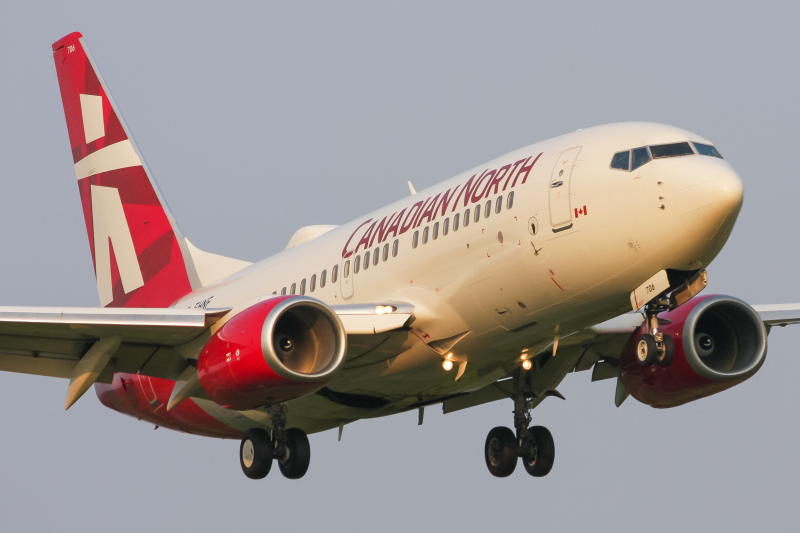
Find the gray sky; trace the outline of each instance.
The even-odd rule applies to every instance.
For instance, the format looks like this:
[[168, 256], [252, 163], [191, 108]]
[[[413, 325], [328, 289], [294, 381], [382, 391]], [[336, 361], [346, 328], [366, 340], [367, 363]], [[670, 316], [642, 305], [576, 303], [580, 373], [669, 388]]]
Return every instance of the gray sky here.
[[[4, 6], [0, 26], [0, 159], [5, 177], [0, 223], [0, 305], [95, 306], [98, 299], [50, 46], [66, 33], [80, 30], [185, 235], [204, 250], [253, 261], [280, 250], [296, 228], [306, 224], [341, 223], [407, 194], [406, 180], [422, 188], [516, 148], [582, 127], [625, 120], [658, 121], [682, 127], [712, 140], [745, 181], [745, 205], [727, 246], [710, 268], [710, 293], [732, 294], [754, 304], [800, 301], [797, 235], [798, 61], [800, 7], [791, 2], [486, 2], [337, 2], [170, 3], [141, 1], [110, 7], [108, 2], [52, 1]], [[613, 380], [592, 384], [588, 372], [569, 376], [559, 388], [568, 401], [549, 399], [533, 412], [535, 423], [548, 426], [557, 441], [556, 465], [548, 478], [532, 479], [521, 469], [508, 479], [493, 479], [483, 463], [483, 443], [489, 428], [512, 424], [510, 400], [445, 416], [429, 407], [423, 427], [416, 427], [416, 412], [351, 424], [338, 444], [335, 431], [311, 436], [312, 466], [303, 481], [286, 481], [276, 471], [260, 483], [244, 478], [237, 463], [238, 442], [206, 439], [153, 428], [102, 407], [91, 392], [65, 414], [66, 380], [0, 374], [0, 528], [4, 530], [233, 530], [290, 528], [368, 531], [527, 529], [624, 531], [741, 530], [794, 531], [798, 526], [797, 398], [799, 328], [772, 331], [767, 362], [754, 378], [728, 392], [675, 409], [658, 411], [631, 400], [615, 409]]]

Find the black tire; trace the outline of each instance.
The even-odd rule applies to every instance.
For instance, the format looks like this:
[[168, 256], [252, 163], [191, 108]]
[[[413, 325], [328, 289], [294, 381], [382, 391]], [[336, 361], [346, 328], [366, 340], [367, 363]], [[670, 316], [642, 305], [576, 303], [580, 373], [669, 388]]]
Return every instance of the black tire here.
[[542, 477], [548, 474], [553, 467], [555, 455], [555, 447], [553, 438], [548, 429], [542, 426], [534, 426], [527, 429], [530, 445], [523, 454], [522, 461], [524, 467], [528, 474], [535, 477]]
[[303, 477], [307, 472], [310, 462], [310, 445], [307, 436], [302, 430], [295, 428], [291, 428], [284, 431], [286, 446], [287, 456], [278, 460], [281, 473], [288, 479], [298, 479]]
[[637, 344], [636, 351], [637, 359], [640, 365], [650, 367], [655, 360], [658, 351], [657, 348], [654, 336], [650, 334], [641, 335]]
[[665, 367], [669, 366], [672, 362], [674, 358], [675, 350], [675, 346], [674, 341], [670, 335], [664, 335], [663, 338], [664, 353], [660, 355], [656, 358], [656, 363], [661, 366]]
[[485, 448], [485, 459], [487, 467], [492, 475], [496, 477], [506, 477], [512, 474], [517, 464], [518, 450], [518, 444], [517, 439], [512, 430], [506, 427], [495, 427], [489, 433], [486, 439]]
[[240, 453], [239, 455], [241, 468], [246, 476], [251, 479], [262, 479], [267, 476], [271, 468], [273, 459], [273, 444], [267, 431], [257, 428], [253, 428], [245, 432], [240, 444]]

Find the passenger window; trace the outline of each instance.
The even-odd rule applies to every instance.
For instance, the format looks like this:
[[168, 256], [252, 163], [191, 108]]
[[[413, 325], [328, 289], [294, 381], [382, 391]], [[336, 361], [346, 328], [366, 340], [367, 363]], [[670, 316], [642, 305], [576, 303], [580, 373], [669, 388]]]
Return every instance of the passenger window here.
[[490, 216], [491, 212], [492, 201], [490, 200], [489, 199], [486, 203], [485, 207], [484, 218], [488, 218]]
[[399, 239], [395, 239], [392, 250], [392, 256], [395, 257], [397, 256], [399, 247]]
[[647, 163], [652, 159], [649, 152], [647, 147], [641, 147], [633, 150], [633, 164], [631, 170], [634, 170], [642, 166]]
[[338, 279], [338, 265], [335, 265], [332, 270], [332, 277], [331, 279], [332, 283], [336, 283]]
[[324, 288], [326, 284], [326, 270], [323, 270], [320, 277], [320, 288]]
[[384, 262], [388, 260], [389, 250], [389, 245], [387, 242], [384, 246], [383, 251], [383, 260]]
[[285, 287], [284, 286], [281, 290], [281, 295], [286, 295], [287, 293], [287, 288]]
[[301, 295], [305, 295], [306, 287], [306, 279], [303, 279], [300, 284], [300, 290], [299, 294]]
[[355, 274], [359, 273], [361, 264], [361, 256], [357, 256], [354, 265], [354, 274]]
[[345, 279], [349, 277], [350, 269], [350, 260], [347, 260], [345, 264], [343, 275], [343, 276]]
[[723, 159], [721, 155], [714, 146], [700, 143], [694, 142], [694, 145], [699, 155], [717, 157]]
[[629, 171], [630, 155], [630, 151], [625, 151], [614, 154], [611, 164], [611, 168]]
[[432, 237], [434, 241], [435, 240], [438, 238], [439, 230], [439, 222], [436, 222], [433, 227], [433, 233]]
[[510, 191], [507, 200], [507, 209], [511, 209], [513, 205], [514, 196], [514, 192], [512, 191]]
[[470, 209], [467, 209], [464, 214], [463, 222], [463, 226], [466, 227], [469, 225], [470, 219]]
[[650, 146], [650, 151], [654, 159], [691, 155], [695, 154], [687, 141], [682, 143], [678, 143]]
[[375, 266], [378, 264], [380, 257], [380, 249], [379, 247], [374, 250], [373, 255], [373, 266]]
[[316, 285], [317, 275], [315, 274], [311, 276], [310, 281], [310, 292], [314, 292], [316, 288]]
[[291, 286], [290, 290], [290, 294], [293, 295], [297, 294], [296, 293], [296, 288], [297, 284], [295, 283], [294, 282]]
[[443, 236], [446, 236], [448, 234], [449, 230], [449, 218], [450, 217], [446, 218], [443, 224], [442, 232]]
[[429, 235], [429, 227], [426, 226], [423, 231], [422, 242], [423, 245], [427, 243]]
[[364, 256], [364, 270], [368, 269], [370, 265], [370, 251], [367, 251]]
[[412, 240], [412, 248], [414, 248], [414, 249], [418, 246], [419, 236], [419, 230], [415, 231]]
[[453, 230], [453, 231], [457, 231], [459, 227], [459, 223], [460, 215], [461, 214], [457, 213], [454, 215]]
[[496, 204], [495, 209], [495, 213], [498, 214], [501, 212], [503, 203], [503, 199], [502, 195], [497, 197], [495, 204]]
[[478, 223], [480, 219], [481, 211], [479, 206], [476, 206], [475, 210], [474, 211], [474, 222], [477, 223]]

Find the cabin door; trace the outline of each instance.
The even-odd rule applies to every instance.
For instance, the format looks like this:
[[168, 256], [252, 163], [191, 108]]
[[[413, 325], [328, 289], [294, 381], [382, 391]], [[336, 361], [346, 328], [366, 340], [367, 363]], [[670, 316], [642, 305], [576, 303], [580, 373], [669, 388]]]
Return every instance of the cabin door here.
[[571, 175], [581, 147], [577, 146], [564, 151], [557, 160], [551, 175], [549, 194], [549, 205], [552, 230], [555, 233], [569, 229], [573, 226], [572, 217], [572, 211], [570, 195], [570, 185]]

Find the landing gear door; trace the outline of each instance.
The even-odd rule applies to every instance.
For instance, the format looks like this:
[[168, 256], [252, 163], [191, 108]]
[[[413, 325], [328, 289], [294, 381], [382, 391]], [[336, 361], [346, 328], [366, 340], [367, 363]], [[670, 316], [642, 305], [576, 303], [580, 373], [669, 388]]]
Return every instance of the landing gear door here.
[[572, 228], [572, 213], [570, 195], [570, 184], [572, 171], [581, 147], [577, 146], [566, 150], [559, 156], [552, 173], [549, 188], [549, 205], [552, 230], [555, 233]]

